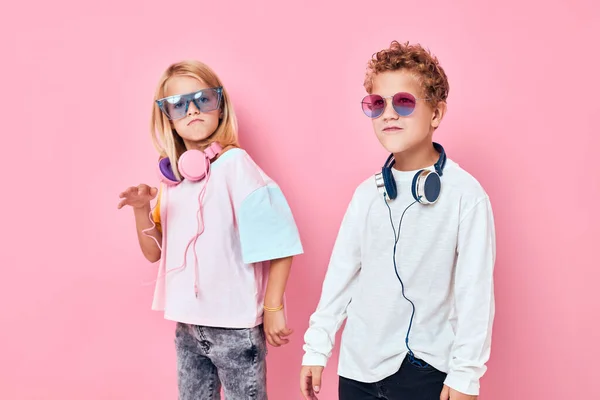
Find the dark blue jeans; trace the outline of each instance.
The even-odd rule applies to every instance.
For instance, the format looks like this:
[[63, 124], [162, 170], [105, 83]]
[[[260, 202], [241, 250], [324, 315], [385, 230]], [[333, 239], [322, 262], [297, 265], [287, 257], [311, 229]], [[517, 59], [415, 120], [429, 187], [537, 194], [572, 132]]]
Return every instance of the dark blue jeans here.
[[428, 365], [424, 368], [413, 365], [407, 355], [398, 372], [378, 382], [372, 383], [364, 383], [341, 377], [339, 384], [339, 400], [439, 400], [446, 374]]
[[177, 323], [176, 340], [179, 400], [220, 400], [220, 392], [223, 387], [225, 400], [267, 400], [266, 385], [266, 363], [265, 359], [267, 351], [265, 336], [262, 325], [249, 329], [231, 329], [199, 326]]

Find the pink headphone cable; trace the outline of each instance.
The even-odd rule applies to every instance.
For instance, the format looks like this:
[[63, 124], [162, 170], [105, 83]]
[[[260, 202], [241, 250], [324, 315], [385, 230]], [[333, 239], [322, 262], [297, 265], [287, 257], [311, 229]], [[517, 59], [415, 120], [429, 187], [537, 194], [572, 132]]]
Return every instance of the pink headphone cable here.
[[[198, 256], [195, 250], [197, 239], [203, 234], [205, 226], [203, 216], [203, 202], [206, 192], [207, 186], [209, 182], [211, 174], [211, 169], [208, 168], [205, 181], [198, 198], [199, 206], [197, 214], [198, 229], [196, 234], [190, 240], [186, 246], [183, 259], [183, 264], [177, 268], [171, 269], [155, 279], [154, 281], [146, 283], [145, 285], [150, 285], [156, 283], [159, 279], [164, 277], [169, 273], [178, 271], [182, 269], [187, 265], [186, 258], [190, 245], [193, 243], [194, 247], [194, 258], [195, 262], [194, 275], [194, 288], [195, 296], [198, 297], [199, 293], [198, 271], [199, 263]], [[163, 250], [161, 245], [155, 237], [147, 233], [147, 232], [157, 228], [152, 216], [155, 207], [150, 211], [149, 218], [153, 227], [142, 230], [142, 233], [147, 236], [153, 239], [161, 251]], [[168, 199], [168, 188], [165, 186], [165, 194]], [[165, 207], [165, 220], [166, 218], [167, 207]], [[164, 204], [168, 204], [166, 200]], [[164, 240], [166, 244], [166, 236]]]

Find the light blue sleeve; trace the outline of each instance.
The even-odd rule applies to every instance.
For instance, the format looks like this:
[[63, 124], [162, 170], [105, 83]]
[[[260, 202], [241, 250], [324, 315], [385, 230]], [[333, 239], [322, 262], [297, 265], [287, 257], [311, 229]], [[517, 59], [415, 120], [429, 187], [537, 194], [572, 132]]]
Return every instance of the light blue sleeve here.
[[240, 205], [237, 211], [238, 226], [244, 263], [248, 264], [303, 254], [303, 249], [296, 224], [286, 198], [278, 186], [268, 185], [260, 188], [248, 195]]

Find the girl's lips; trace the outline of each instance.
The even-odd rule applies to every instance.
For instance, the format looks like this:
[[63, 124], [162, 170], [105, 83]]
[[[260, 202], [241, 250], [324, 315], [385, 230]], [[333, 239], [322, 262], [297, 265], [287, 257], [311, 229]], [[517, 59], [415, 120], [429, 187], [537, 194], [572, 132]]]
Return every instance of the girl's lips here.
[[187, 124], [188, 126], [194, 123], [200, 122], [204, 121], [202, 120], [197, 118], [195, 119], [194, 119]]

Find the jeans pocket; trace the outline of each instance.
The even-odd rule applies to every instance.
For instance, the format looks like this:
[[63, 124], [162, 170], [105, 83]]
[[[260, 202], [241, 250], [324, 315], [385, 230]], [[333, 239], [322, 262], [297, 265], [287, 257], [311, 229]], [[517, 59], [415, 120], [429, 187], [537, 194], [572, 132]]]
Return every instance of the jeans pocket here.
[[262, 362], [268, 353], [268, 349], [266, 341], [266, 336], [264, 331], [264, 327], [262, 324], [250, 329], [249, 330], [249, 337], [252, 348], [255, 353], [255, 362]]
[[404, 363], [406, 366], [418, 371], [427, 372], [438, 371], [437, 369], [428, 363], [423, 360], [413, 356], [407, 355], [404, 361]]

